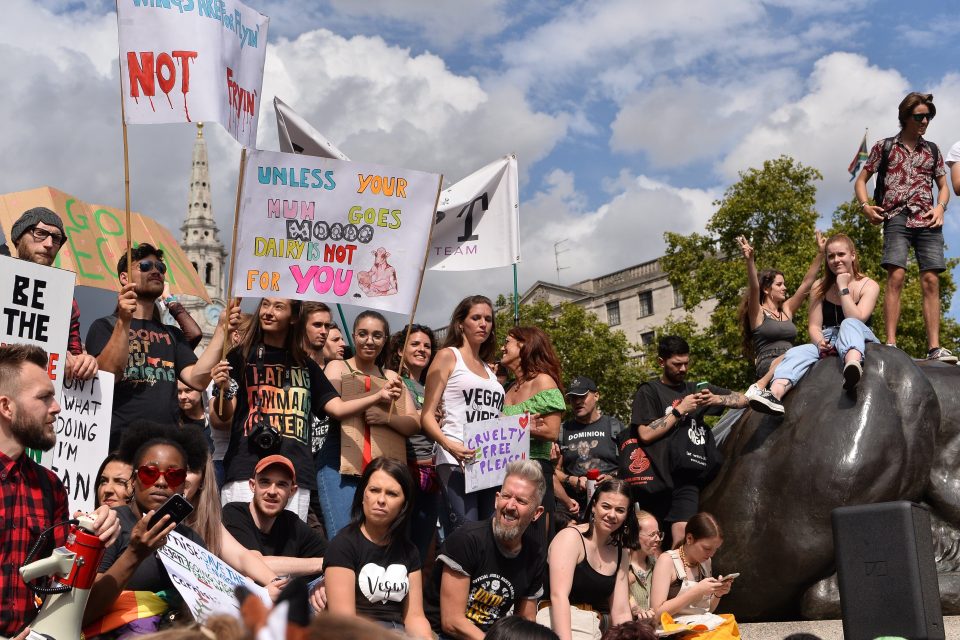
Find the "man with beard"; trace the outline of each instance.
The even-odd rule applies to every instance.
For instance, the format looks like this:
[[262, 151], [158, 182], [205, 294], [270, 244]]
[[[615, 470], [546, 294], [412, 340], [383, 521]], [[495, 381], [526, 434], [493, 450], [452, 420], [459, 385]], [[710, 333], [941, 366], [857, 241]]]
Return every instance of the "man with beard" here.
[[163, 262], [163, 252], [144, 242], [132, 250], [133, 266], [129, 274], [126, 253], [119, 260], [117, 270], [121, 286], [117, 308], [113, 314], [94, 321], [87, 334], [87, 350], [96, 357], [101, 369], [114, 373], [117, 377], [115, 388], [110, 440], [111, 451], [119, 444], [121, 430], [133, 420], [147, 416], [158, 422], [176, 424], [179, 418], [179, 406], [177, 398], [177, 379], [193, 388], [202, 390], [209, 381], [209, 375], [192, 380], [193, 366], [198, 360], [181, 328], [162, 324], [156, 300], [163, 294], [167, 267]]
[[[47, 451], [57, 442], [54, 427], [60, 408], [56, 400], [54, 387], [46, 372], [48, 356], [39, 346], [12, 344], [0, 346], [0, 524], [4, 532], [0, 555], [0, 636], [12, 636], [36, 615], [32, 592], [19, 577], [18, 569], [24, 564], [29, 548], [43, 530], [68, 520], [68, 497], [63, 485], [56, 475], [33, 461], [25, 452], [26, 448]], [[95, 511], [95, 532], [106, 545], [111, 545], [119, 532], [116, 514], [106, 504]], [[67, 527], [58, 527], [54, 532], [54, 547], [65, 544]], [[23, 632], [18, 638], [27, 637]]]
[[535, 620], [536, 602], [543, 594], [546, 562], [545, 550], [534, 531], [527, 532], [528, 526], [544, 512], [540, 503], [547, 487], [539, 464], [530, 460], [518, 460], [508, 465], [502, 487], [496, 495], [495, 512], [492, 519], [464, 524], [445, 540], [438, 557], [430, 587], [426, 590], [425, 611], [438, 638], [460, 638], [481, 639], [495, 622], [512, 612], [530, 620]]
[[254, 478], [250, 478], [250, 486], [253, 496], [252, 502], [232, 502], [223, 507], [223, 524], [239, 543], [261, 557], [265, 564], [279, 575], [302, 576], [315, 576], [323, 571], [323, 558], [327, 545], [326, 540], [298, 517], [296, 513], [285, 508], [290, 498], [297, 490], [296, 475], [292, 461], [281, 455], [271, 455], [264, 458], [256, 465]]
[[[669, 468], [654, 468], [668, 488], [656, 493], [643, 493], [634, 496], [641, 508], [654, 514], [659, 522], [669, 524], [664, 548], [670, 548], [670, 541], [682, 539], [688, 519], [698, 512], [700, 490], [712, 477], [721, 463], [710, 427], [702, 421], [705, 415], [718, 415], [728, 408], [745, 408], [749, 402], [743, 394], [703, 382], [696, 384], [686, 381], [690, 359], [688, 342], [677, 336], [665, 336], [659, 340], [657, 361], [662, 370], [661, 376], [640, 385], [633, 401], [630, 428], [620, 434], [619, 442], [622, 450], [626, 439], [636, 438], [656, 467], [661, 461], [669, 461]], [[628, 481], [629, 469], [621, 468], [619, 477]]]
[[[52, 266], [60, 249], [66, 241], [66, 235], [61, 218], [53, 211], [44, 207], [37, 207], [25, 211], [14, 223], [11, 229], [11, 239], [19, 259], [45, 266]], [[65, 368], [65, 377], [85, 380], [93, 378], [97, 374], [98, 366], [96, 358], [83, 352], [80, 334], [80, 313], [78, 304], [74, 298], [72, 309]]]

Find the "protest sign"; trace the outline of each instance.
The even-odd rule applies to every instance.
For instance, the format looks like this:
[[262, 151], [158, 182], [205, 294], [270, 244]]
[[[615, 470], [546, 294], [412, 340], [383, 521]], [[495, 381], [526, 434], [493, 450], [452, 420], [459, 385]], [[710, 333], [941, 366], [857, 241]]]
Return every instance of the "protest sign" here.
[[[76, 272], [76, 284], [115, 291], [120, 289], [116, 268], [118, 260], [126, 251], [126, 232], [123, 210], [87, 203], [52, 187], [42, 187], [37, 189], [0, 195], [0, 222], [9, 239], [13, 223], [28, 209], [39, 206], [47, 207], [59, 215], [65, 227], [67, 241], [58, 253], [53, 266]], [[164, 261], [168, 268], [166, 278], [172, 293], [196, 296], [209, 301], [209, 295], [194, 267], [167, 229], [152, 219], [139, 213], [132, 213], [131, 234], [135, 245], [147, 243], [164, 251]], [[11, 251], [15, 252], [11, 242]]]
[[233, 590], [238, 586], [244, 586], [260, 597], [268, 607], [272, 606], [266, 590], [243, 576], [210, 552], [174, 531], [168, 535], [167, 543], [157, 552], [172, 582], [188, 606], [195, 619], [202, 624], [209, 615], [216, 613], [238, 614], [239, 604]]
[[421, 280], [424, 256], [441, 176], [405, 169], [292, 154], [250, 150], [245, 168], [234, 256], [233, 295], [241, 297], [269, 296], [347, 304], [407, 314], [413, 309]]
[[69, 497], [71, 510], [94, 511], [98, 467], [108, 453], [114, 388], [114, 375], [101, 370], [94, 379], [86, 380], [69, 379], [64, 381], [60, 412], [56, 422], [56, 443], [52, 449], [42, 453], [40, 463], [55, 473], [62, 481]]
[[255, 147], [269, 19], [237, 0], [183, 0], [177, 1], [117, 0], [122, 93], [126, 124], [182, 123], [211, 120], [221, 123], [239, 143], [247, 147]]
[[465, 447], [476, 450], [474, 460], [465, 466], [465, 491], [469, 493], [493, 487], [500, 487], [504, 479], [507, 465], [516, 460], [526, 459], [529, 455], [530, 443], [530, 434], [527, 428], [530, 418], [529, 414], [520, 414], [465, 424]]
[[441, 193], [428, 261], [428, 268], [432, 270], [461, 271], [494, 268], [514, 264], [520, 261], [518, 176], [516, 156], [510, 155], [495, 161], [461, 180]]
[[[364, 418], [364, 413], [341, 419], [341, 449], [340, 472], [344, 475], [361, 475], [369, 462], [376, 457], [387, 457], [402, 461], [407, 460], [406, 437], [386, 425], [369, 425]], [[340, 382], [340, 391], [342, 399], [346, 401], [378, 394], [386, 383], [385, 380], [356, 373], [342, 376]], [[401, 395], [390, 410], [401, 415], [405, 413], [405, 395]]]
[[274, 104], [277, 122], [280, 148], [282, 152], [324, 157], [349, 161], [350, 159], [331, 142], [279, 98], [274, 97]]
[[56, 398], [60, 398], [63, 383], [75, 279], [75, 273], [5, 256], [0, 256], [0, 344], [30, 344], [42, 347], [48, 354], [47, 372], [56, 389]]
[[[493, 162], [461, 180], [441, 193], [428, 260], [428, 269], [455, 271], [486, 269], [510, 265], [520, 261], [518, 173], [516, 156], [511, 154]], [[281, 151], [349, 160], [337, 147], [286, 104], [276, 97], [274, 101]]]

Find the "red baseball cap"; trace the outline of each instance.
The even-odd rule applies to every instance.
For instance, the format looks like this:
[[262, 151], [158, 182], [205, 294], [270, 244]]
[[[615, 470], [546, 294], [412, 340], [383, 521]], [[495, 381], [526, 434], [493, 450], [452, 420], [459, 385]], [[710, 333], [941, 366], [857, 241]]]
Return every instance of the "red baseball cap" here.
[[270, 455], [260, 460], [255, 468], [255, 476], [263, 471], [267, 468], [274, 465], [279, 465], [287, 469], [292, 477], [293, 484], [296, 484], [296, 474], [294, 466], [290, 460], [286, 457], [281, 455]]

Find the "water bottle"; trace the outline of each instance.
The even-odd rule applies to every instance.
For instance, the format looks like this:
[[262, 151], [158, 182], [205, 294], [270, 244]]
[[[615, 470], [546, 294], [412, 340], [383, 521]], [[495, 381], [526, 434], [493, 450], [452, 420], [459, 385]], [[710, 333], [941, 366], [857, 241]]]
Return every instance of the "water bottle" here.
[[587, 502], [589, 503], [593, 496], [600, 473], [599, 469], [593, 468], [587, 471], [586, 478], [587, 476], [586, 488]]

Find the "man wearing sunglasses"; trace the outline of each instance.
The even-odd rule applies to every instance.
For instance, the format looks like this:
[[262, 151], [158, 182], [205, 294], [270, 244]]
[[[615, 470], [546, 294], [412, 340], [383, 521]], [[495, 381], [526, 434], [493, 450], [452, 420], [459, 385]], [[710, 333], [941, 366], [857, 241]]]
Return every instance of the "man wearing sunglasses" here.
[[[59, 251], [66, 241], [64, 226], [60, 217], [50, 209], [43, 207], [35, 207], [24, 212], [14, 223], [11, 229], [11, 238], [18, 258], [44, 266], [51, 266], [56, 258]], [[93, 378], [98, 370], [97, 360], [91, 355], [84, 353], [80, 335], [80, 313], [78, 303], [73, 300], [65, 369], [66, 377], [84, 380]]]
[[[912, 92], [900, 103], [898, 116], [901, 130], [896, 136], [878, 141], [874, 144], [867, 162], [855, 181], [855, 193], [865, 215], [872, 224], [883, 224], [883, 251], [882, 264], [888, 273], [885, 290], [884, 309], [886, 343], [895, 347], [897, 326], [900, 314], [900, 300], [909, 250], [913, 248], [920, 272], [923, 295], [923, 311], [928, 343], [927, 359], [956, 364], [958, 358], [939, 343], [940, 313], [939, 274], [946, 269], [944, 254], [943, 225], [949, 199], [943, 160], [936, 145], [922, 138], [937, 112], [932, 95]], [[875, 172], [883, 175], [882, 184], [878, 184], [872, 205], [865, 184]], [[938, 194], [935, 202], [932, 187], [935, 182]]]
[[115, 387], [110, 440], [111, 450], [117, 446], [123, 428], [136, 419], [146, 417], [158, 422], [176, 424], [179, 417], [177, 380], [181, 380], [192, 388], [203, 389], [209, 380], [192, 380], [193, 366], [197, 360], [188, 339], [180, 328], [163, 324], [155, 301], [163, 294], [167, 268], [163, 261], [163, 252], [144, 242], [132, 250], [133, 268], [128, 270], [126, 253], [120, 258], [117, 267], [121, 287], [116, 310], [112, 315], [94, 321], [87, 334], [87, 350], [97, 357], [100, 368], [118, 375]]
[[[33, 593], [21, 579], [18, 570], [25, 562], [29, 550], [42, 530], [69, 520], [68, 496], [60, 479], [52, 472], [42, 467], [25, 454], [25, 449], [50, 450], [56, 443], [55, 423], [60, 410], [52, 384], [46, 372], [48, 355], [38, 346], [15, 344], [0, 346], [0, 519], [3, 543], [0, 548], [0, 633], [2, 637], [13, 636], [36, 615]], [[95, 532], [106, 545], [112, 544], [119, 532], [117, 514], [104, 504], [95, 511]], [[53, 533], [54, 547], [65, 543], [67, 527], [56, 527]]]

